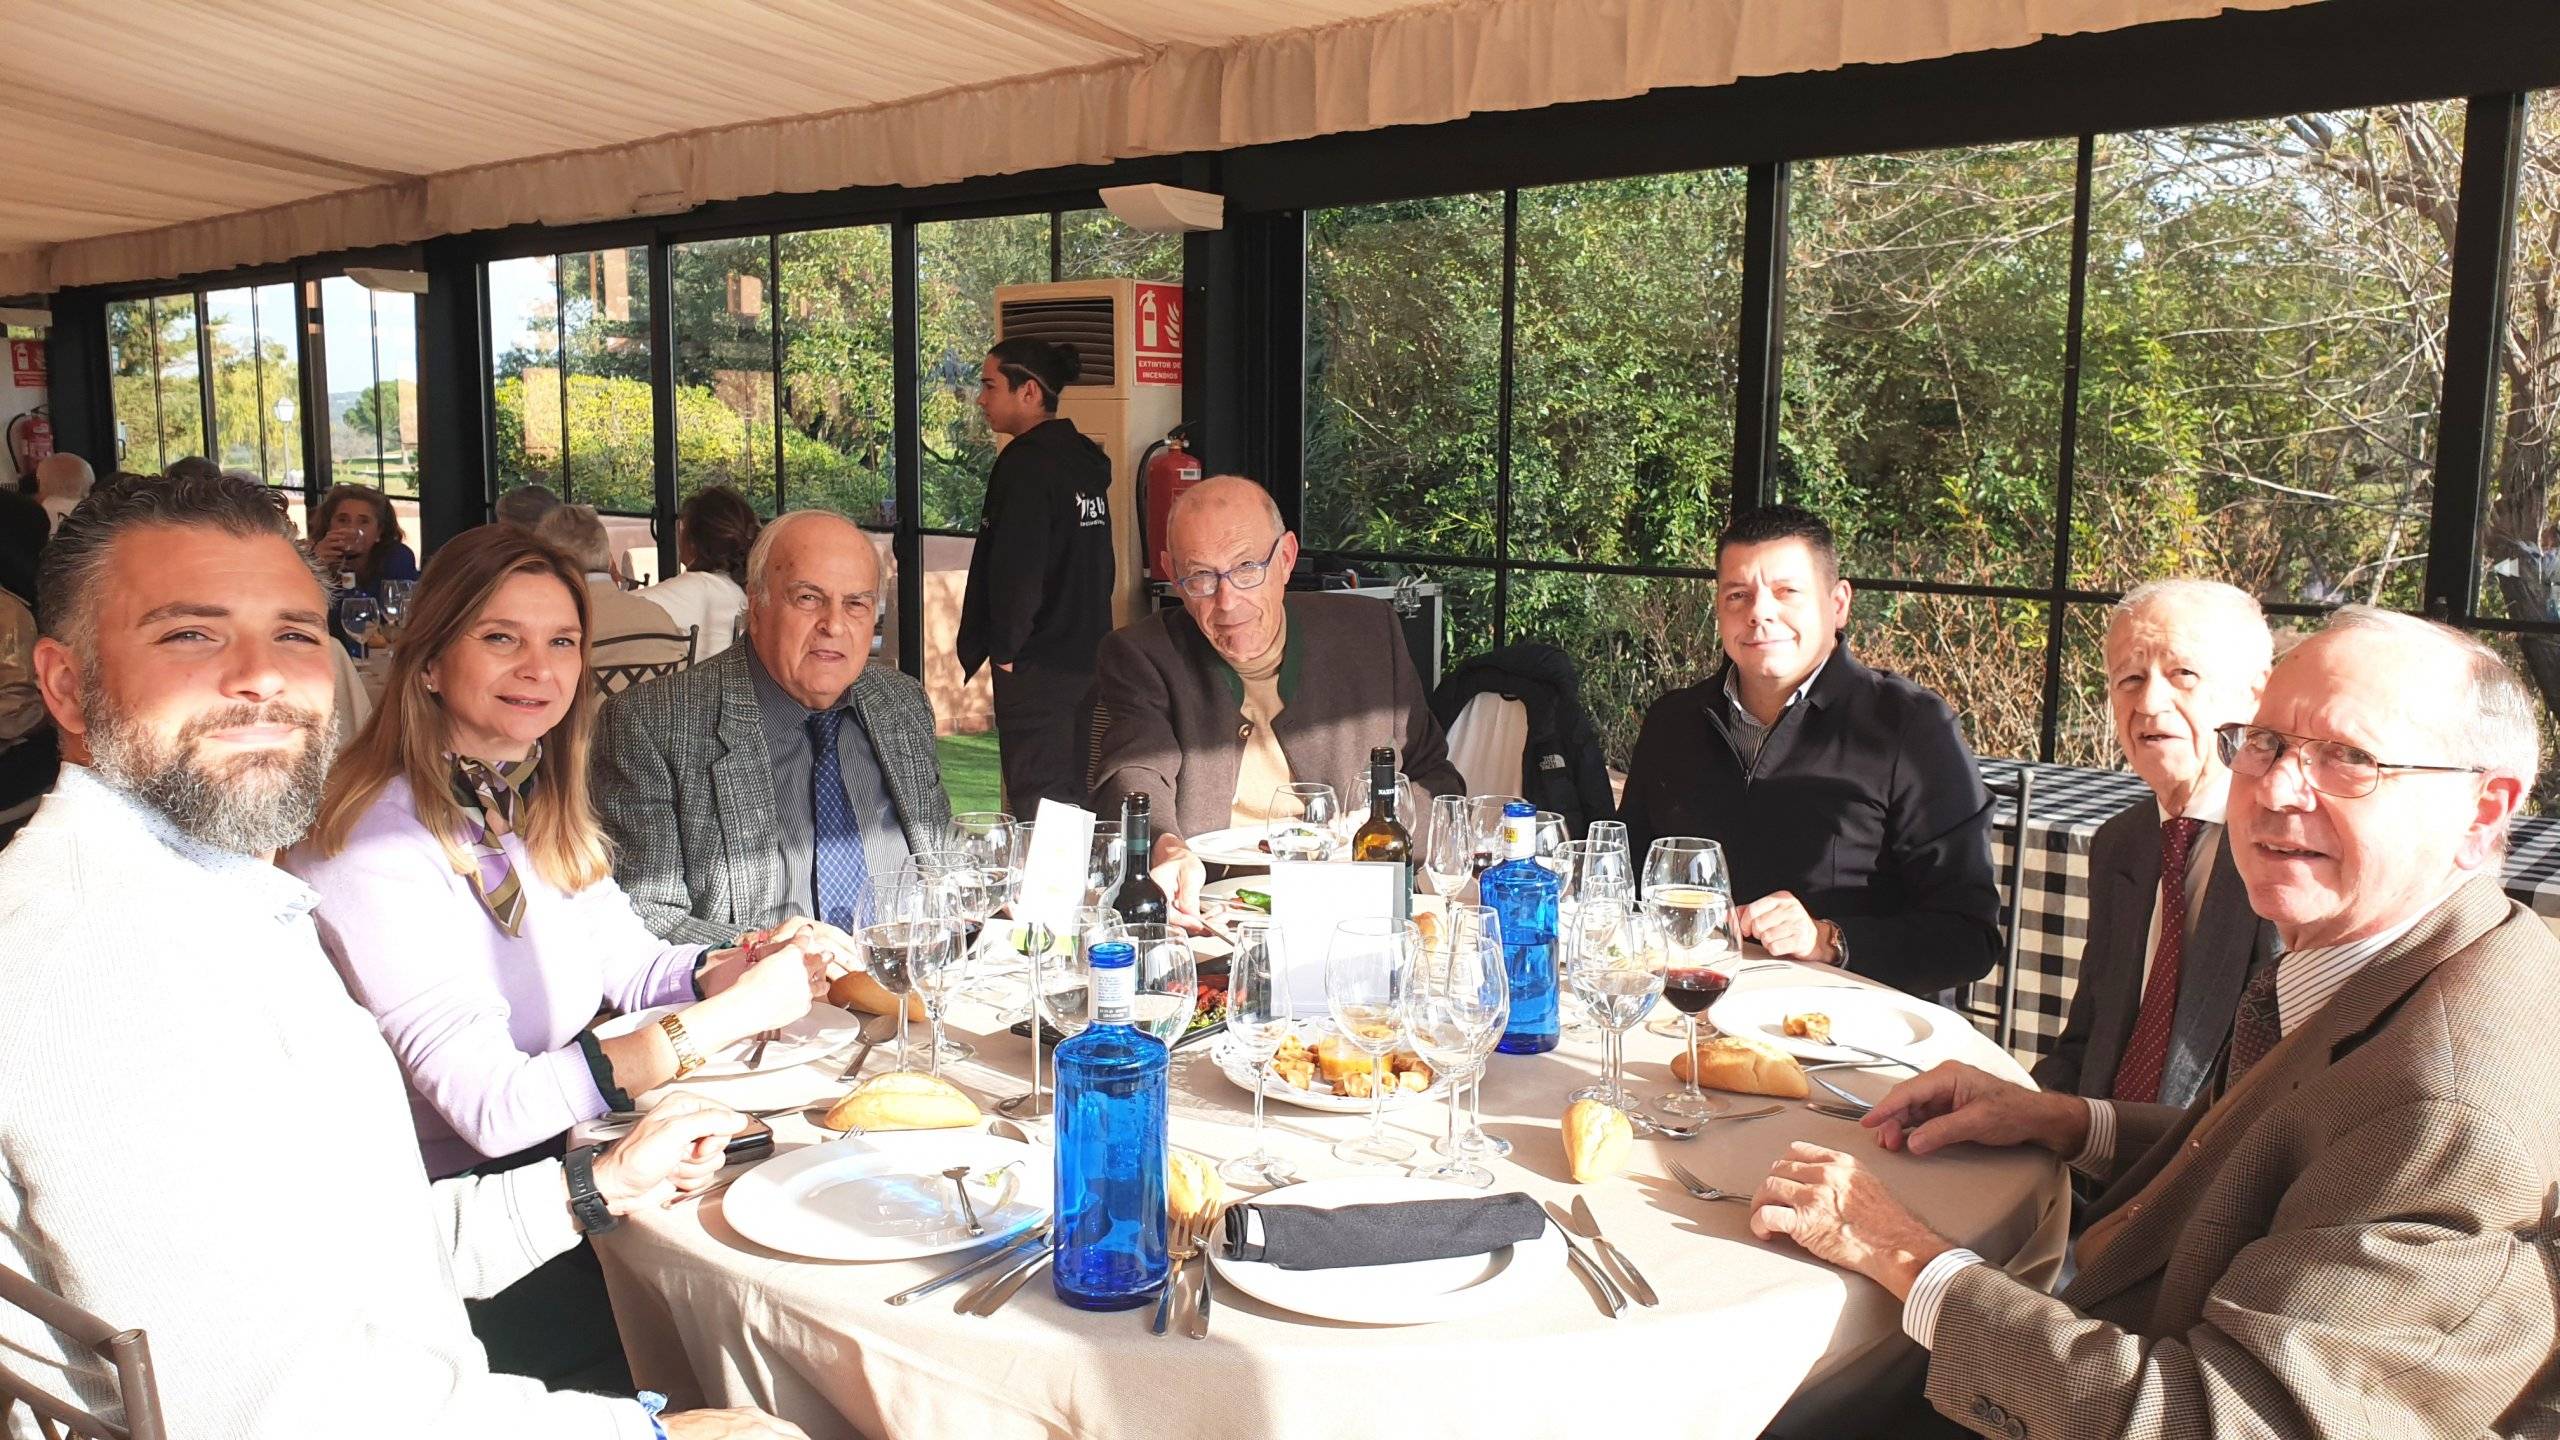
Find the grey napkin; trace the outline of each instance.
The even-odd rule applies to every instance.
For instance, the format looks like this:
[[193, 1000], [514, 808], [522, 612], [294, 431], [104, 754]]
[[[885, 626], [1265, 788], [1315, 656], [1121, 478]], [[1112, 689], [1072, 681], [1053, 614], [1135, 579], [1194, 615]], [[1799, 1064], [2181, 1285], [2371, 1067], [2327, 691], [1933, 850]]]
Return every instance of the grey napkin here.
[[1225, 1212], [1227, 1252], [1232, 1259], [1265, 1262], [1283, 1270], [1309, 1270], [1403, 1263], [1481, 1254], [1536, 1238], [1549, 1222], [1535, 1201], [1524, 1193], [1514, 1192], [1494, 1196], [1357, 1205], [1326, 1209], [1280, 1204], [1238, 1203]]

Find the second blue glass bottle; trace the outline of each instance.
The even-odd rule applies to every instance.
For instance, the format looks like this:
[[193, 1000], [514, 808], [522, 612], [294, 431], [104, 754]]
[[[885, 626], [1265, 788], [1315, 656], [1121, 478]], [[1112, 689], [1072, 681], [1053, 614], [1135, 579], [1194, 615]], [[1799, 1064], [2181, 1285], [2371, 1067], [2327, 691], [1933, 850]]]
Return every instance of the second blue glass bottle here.
[[1557, 1046], [1559, 1029], [1557, 979], [1553, 948], [1558, 921], [1560, 877], [1535, 859], [1536, 809], [1523, 801], [1506, 804], [1502, 825], [1502, 860], [1486, 870], [1479, 882], [1482, 903], [1494, 910], [1499, 920], [1510, 987], [1510, 1020], [1498, 1047], [1505, 1054], [1542, 1053]]
[[1153, 1299], [1168, 1277], [1166, 1197], [1168, 1052], [1166, 1044], [1132, 1025], [1137, 974], [1134, 947], [1124, 940], [1095, 943], [1089, 957], [1093, 1017], [1088, 1028], [1057, 1047], [1055, 1128], [1054, 1289], [1060, 1300], [1079, 1309], [1132, 1309]]

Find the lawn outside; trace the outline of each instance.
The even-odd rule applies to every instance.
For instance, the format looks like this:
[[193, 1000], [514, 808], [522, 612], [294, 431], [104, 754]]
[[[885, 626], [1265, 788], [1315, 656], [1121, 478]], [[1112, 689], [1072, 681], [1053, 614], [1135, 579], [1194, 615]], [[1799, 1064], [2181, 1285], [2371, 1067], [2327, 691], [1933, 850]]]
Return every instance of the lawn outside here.
[[937, 739], [937, 750], [945, 789], [954, 813], [1002, 810], [1002, 792], [997, 734], [991, 729], [982, 733], [946, 736]]

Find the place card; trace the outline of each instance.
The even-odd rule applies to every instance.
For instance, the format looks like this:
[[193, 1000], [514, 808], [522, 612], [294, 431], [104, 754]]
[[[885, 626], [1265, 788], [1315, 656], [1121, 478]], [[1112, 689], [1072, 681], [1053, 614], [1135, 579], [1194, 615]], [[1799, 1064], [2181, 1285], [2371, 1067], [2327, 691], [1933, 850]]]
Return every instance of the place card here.
[[1039, 804], [1013, 912], [1017, 921], [1046, 928], [1054, 936], [1071, 935], [1076, 911], [1083, 905], [1089, 871], [1090, 853], [1096, 817], [1091, 811], [1045, 798]]
[[1323, 969], [1336, 926], [1347, 920], [1406, 918], [1405, 866], [1393, 862], [1291, 861], [1274, 861], [1266, 887], [1271, 899], [1273, 927], [1282, 944], [1286, 996], [1293, 1016], [1320, 1017], [1328, 1013]]

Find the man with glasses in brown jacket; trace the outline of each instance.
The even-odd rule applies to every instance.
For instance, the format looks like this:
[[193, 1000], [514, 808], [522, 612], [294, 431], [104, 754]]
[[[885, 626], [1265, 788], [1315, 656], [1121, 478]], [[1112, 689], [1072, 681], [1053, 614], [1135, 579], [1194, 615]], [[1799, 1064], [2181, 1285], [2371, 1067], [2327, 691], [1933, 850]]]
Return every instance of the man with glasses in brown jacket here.
[[1108, 816], [1131, 794], [1147, 793], [1159, 834], [1153, 854], [1154, 876], [1178, 914], [1194, 913], [1204, 870], [1182, 837], [1267, 820], [1272, 793], [1291, 782], [1329, 783], [1347, 811], [1366, 803], [1369, 749], [1392, 746], [1409, 781], [1434, 795], [1465, 791], [1391, 606], [1361, 597], [1287, 591], [1300, 546], [1266, 490], [1251, 479], [1223, 475], [1204, 481], [1176, 500], [1167, 522], [1166, 555], [1184, 604], [1121, 629], [1104, 639], [1097, 660], [1102, 726], [1093, 801]]
[[[2534, 783], [2540, 748], [2535, 699], [2492, 650], [2452, 630], [2406, 616], [2350, 607], [2276, 664], [2254, 723], [2219, 731], [2233, 776], [2228, 829], [2253, 909], [2276, 926], [2285, 951], [2247, 986], [2227, 1051], [2197, 1105], [2181, 1109], [2033, 1091], [1951, 1063], [1896, 1087], [1866, 1120], [1888, 1155], [1857, 1158], [1799, 1142], [1761, 1185], [1751, 1224], [1874, 1279], [1904, 1301], [1904, 1329], [1930, 1353], [1925, 1393], [1936, 1414], [1986, 1436], [2548, 1436], [2560, 1430], [2553, 1207], [2560, 1202], [2560, 1088], [2548, 1065], [2549, 1036], [2560, 1026], [2560, 946], [2540, 918], [2504, 895], [2497, 872], [2508, 825]], [[2056, 1297], [2033, 1291], [1936, 1235], [1892, 1196], [1889, 1176], [1916, 1157], [1962, 1142], [2043, 1145], [2108, 1184], [2079, 1245], [2077, 1277]]]

